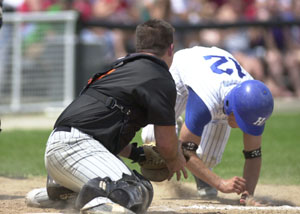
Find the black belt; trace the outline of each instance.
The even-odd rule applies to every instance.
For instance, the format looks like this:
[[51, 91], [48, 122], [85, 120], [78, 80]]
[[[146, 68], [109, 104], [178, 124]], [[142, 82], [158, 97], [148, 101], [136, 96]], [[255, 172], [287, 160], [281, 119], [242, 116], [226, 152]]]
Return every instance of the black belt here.
[[59, 126], [55, 128], [54, 131], [55, 132], [60, 131], [71, 132], [71, 127], [67, 126]]
[[105, 104], [105, 106], [111, 109], [117, 108], [123, 113], [127, 115], [129, 115], [131, 114], [131, 110], [125, 107], [119, 103], [118, 102], [115, 98], [108, 96], [105, 95], [95, 90], [96, 89], [88, 88], [84, 93], [93, 97], [98, 100], [99, 100]]

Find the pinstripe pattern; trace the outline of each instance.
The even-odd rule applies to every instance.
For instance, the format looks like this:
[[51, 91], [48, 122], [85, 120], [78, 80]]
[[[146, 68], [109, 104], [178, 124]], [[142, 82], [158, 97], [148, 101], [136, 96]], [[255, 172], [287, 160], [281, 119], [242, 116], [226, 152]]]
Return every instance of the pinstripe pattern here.
[[91, 179], [98, 177], [110, 177], [113, 181], [121, 179], [123, 173], [131, 175], [131, 172], [122, 160], [110, 153], [101, 143], [90, 136], [72, 127], [71, 132], [60, 131], [56, 132], [52, 132], [48, 140], [45, 155], [45, 163], [47, 171], [57, 183], [76, 192], [78, 192], [85, 183]]
[[148, 125], [142, 129], [141, 136], [143, 143], [146, 143], [155, 142], [154, 131], [154, 127], [151, 123], [150, 125]]
[[208, 168], [212, 168], [217, 165], [221, 161], [223, 153], [229, 137], [231, 128], [228, 126], [226, 122], [210, 122], [209, 124], [205, 126], [201, 139], [201, 142], [198, 148], [197, 153], [197, 154], [203, 161]]
[[[217, 165], [221, 161], [223, 153], [229, 137], [231, 128], [229, 126], [227, 122], [227, 117], [223, 112], [223, 101], [228, 92], [237, 84], [246, 80], [253, 79], [242, 67], [242, 73], [246, 75], [241, 78], [238, 74], [235, 64], [231, 59], [234, 59], [231, 54], [221, 49], [215, 47], [209, 48], [197, 46], [192, 48], [180, 50], [174, 56], [173, 63], [170, 70], [176, 84], [177, 92], [177, 97], [175, 109], [177, 119], [184, 111], [188, 96], [188, 92], [187, 87], [191, 87], [204, 102], [210, 111], [212, 118], [211, 122], [205, 126], [201, 137], [201, 141], [197, 152], [198, 156], [203, 160], [207, 167], [212, 168]], [[231, 74], [225, 73], [217, 73], [212, 71], [212, 66], [220, 58], [214, 57], [210, 60], [205, 60], [203, 56], [221, 56], [227, 59], [226, 63], [222, 63], [216, 66], [220, 70], [225, 71], [228, 69], [235, 71]], [[142, 140], [146, 142], [153, 137], [153, 128], [147, 125], [142, 132]]]

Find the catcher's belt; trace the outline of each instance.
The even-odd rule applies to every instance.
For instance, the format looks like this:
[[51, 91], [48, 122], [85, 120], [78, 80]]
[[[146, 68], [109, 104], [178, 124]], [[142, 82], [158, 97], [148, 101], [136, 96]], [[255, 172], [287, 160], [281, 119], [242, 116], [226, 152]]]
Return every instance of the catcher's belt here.
[[94, 89], [90, 88], [85, 91], [86, 94], [91, 96], [98, 100], [103, 102], [104, 104], [105, 102], [105, 106], [111, 109], [117, 108], [123, 113], [127, 115], [127, 116], [131, 114], [131, 110], [130, 109], [125, 107], [118, 102], [115, 98], [108, 96], [105, 95], [101, 93]]

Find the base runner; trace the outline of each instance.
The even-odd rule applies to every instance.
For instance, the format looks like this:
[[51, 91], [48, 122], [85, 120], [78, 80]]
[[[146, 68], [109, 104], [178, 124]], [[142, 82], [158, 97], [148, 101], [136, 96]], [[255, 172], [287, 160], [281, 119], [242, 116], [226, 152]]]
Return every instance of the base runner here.
[[[187, 164], [188, 169], [194, 174], [197, 186], [198, 192], [200, 196], [217, 196], [217, 190], [224, 192], [234, 191], [239, 194], [242, 193], [240, 203], [244, 204], [247, 197], [253, 195], [259, 177], [262, 157], [261, 146], [262, 136], [266, 120], [271, 116], [273, 109], [273, 98], [271, 93], [264, 83], [253, 79], [240, 65], [232, 55], [224, 50], [214, 47], [209, 48], [205, 47], [198, 46], [181, 50], [175, 53], [173, 62], [170, 71], [176, 83], [177, 93], [176, 107], [175, 109], [177, 118], [185, 111], [185, 123], [181, 129], [180, 140], [183, 142], [191, 142], [190, 150], [195, 150]], [[245, 158], [243, 178], [241, 180], [237, 177], [227, 180], [222, 179], [211, 171], [220, 162], [230, 134], [231, 128], [240, 128], [243, 133], [243, 140], [244, 148], [243, 153]], [[143, 129], [142, 138], [145, 143], [153, 141], [153, 129], [151, 124]], [[245, 181], [246, 189], [241, 192], [241, 186]], [[225, 184], [232, 187], [226, 189]]]

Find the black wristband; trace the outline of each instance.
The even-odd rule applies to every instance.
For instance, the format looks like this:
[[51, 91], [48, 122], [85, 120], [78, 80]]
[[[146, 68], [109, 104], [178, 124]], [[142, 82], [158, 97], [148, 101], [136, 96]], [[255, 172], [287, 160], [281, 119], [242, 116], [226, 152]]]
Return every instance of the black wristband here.
[[182, 142], [182, 149], [184, 149], [190, 151], [196, 151], [198, 149], [198, 145], [196, 143], [187, 141], [188, 142]]
[[262, 156], [261, 149], [262, 148], [259, 148], [251, 151], [247, 151], [243, 150], [243, 152], [245, 159], [251, 159], [255, 158], [260, 157]]
[[132, 162], [136, 162], [140, 161], [141, 157], [144, 157], [144, 151], [143, 147], [137, 147], [137, 143], [132, 143], [132, 148], [130, 154], [128, 158], [132, 160], [134, 161]]
[[196, 143], [188, 141], [184, 142], [183, 141], [181, 145], [183, 153], [183, 154], [187, 162], [188, 161], [190, 160], [190, 153], [188, 152], [196, 152], [197, 148], [198, 150], [198, 145]]

